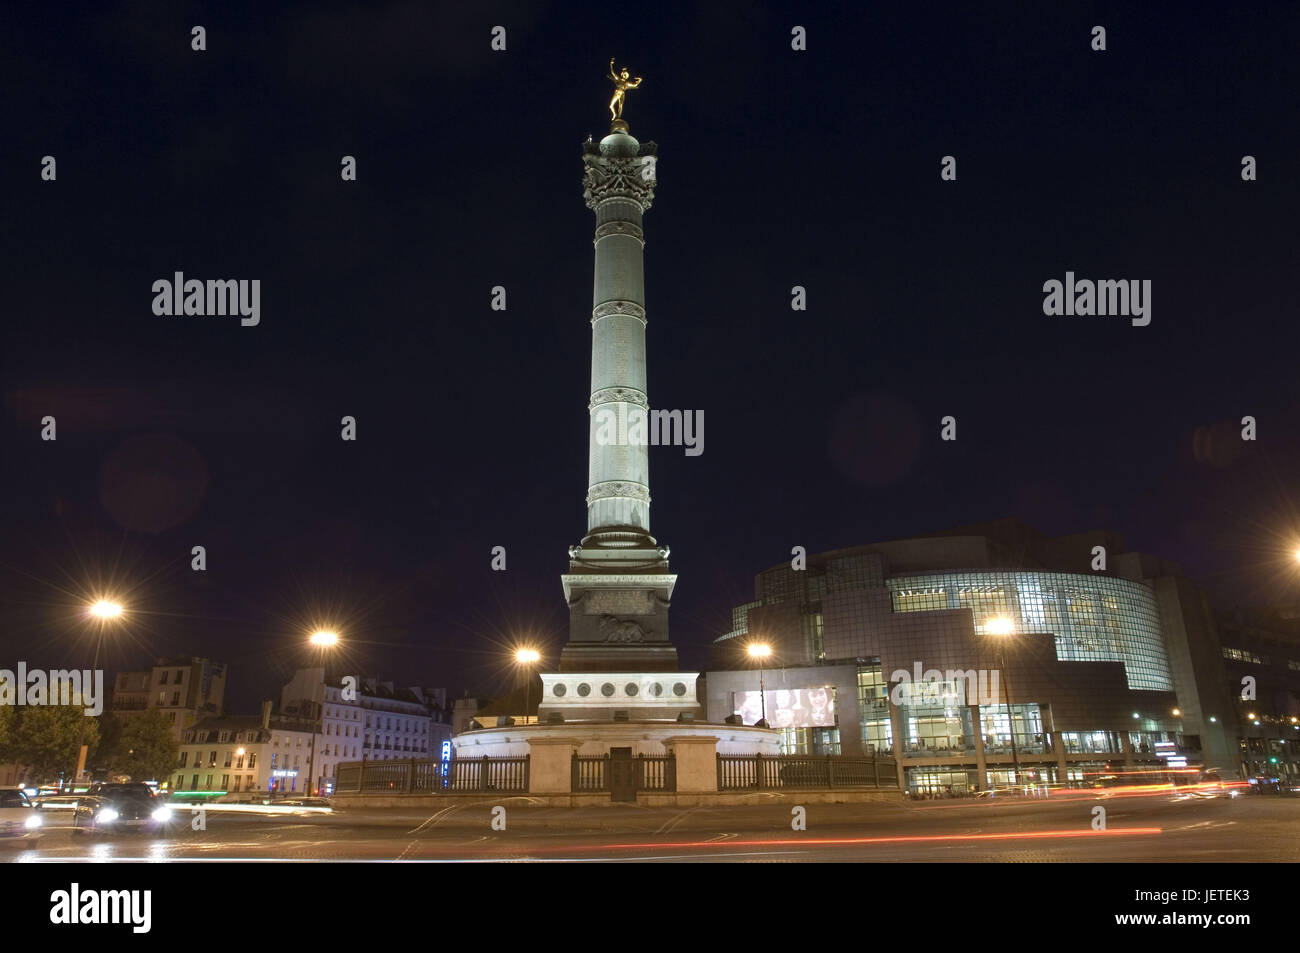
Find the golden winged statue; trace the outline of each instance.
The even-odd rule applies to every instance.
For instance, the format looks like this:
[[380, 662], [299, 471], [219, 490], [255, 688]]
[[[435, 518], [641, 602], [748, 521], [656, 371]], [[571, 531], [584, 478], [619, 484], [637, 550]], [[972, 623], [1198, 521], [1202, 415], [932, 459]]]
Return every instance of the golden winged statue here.
[[628, 69], [615, 70], [613, 57], [610, 58], [608, 78], [615, 83], [615, 91], [609, 105], [612, 120], [621, 120], [626, 91], [637, 88], [642, 82], [642, 76], [632, 78]]

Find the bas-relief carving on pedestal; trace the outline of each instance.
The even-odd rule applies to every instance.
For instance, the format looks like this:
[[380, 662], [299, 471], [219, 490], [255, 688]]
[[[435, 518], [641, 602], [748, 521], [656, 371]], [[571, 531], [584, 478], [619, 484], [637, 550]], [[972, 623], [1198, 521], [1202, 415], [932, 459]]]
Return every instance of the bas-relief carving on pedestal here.
[[634, 620], [619, 619], [611, 615], [604, 615], [600, 623], [600, 632], [604, 637], [604, 641], [611, 643], [637, 643], [644, 642], [653, 633]]
[[653, 615], [658, 601], [653, 590], [588, 590], [583, 601], [583, 614], [588, 615], [600, 615], [606, 617], [617, 615]]

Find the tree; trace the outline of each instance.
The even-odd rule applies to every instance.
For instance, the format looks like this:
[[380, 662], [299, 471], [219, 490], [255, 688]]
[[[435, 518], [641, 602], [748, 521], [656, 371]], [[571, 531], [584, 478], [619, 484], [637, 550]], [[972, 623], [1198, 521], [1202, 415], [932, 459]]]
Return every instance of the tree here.
[[[27, 766], [38, 781], [54, 780], [61, 774], [69, 778], [74, 777], [79, 753], [79, 741], [87, 745], [92, 753], [98, 744], [99, 734], [97, 722], [85, 713], [83, 706], [78, 699], [75, 704], [26, 706], [21, 711], [11, 754], [12, 760]], [[81, 735], [84, 726], [84, 741]]]
[[8, 704], [0, 704], [0, 763], [7, 763], [14, 762], [16, 758], [14, 747], [17, 722], [17, 716], [15, 708]]
[[127, 717], [113, 727], [105, 726], [107, 735], [112, 736], [112, 745], [106, 749], [104, 758], [111, 773], [129, 775], [133, 781], [161, 779], [168, 778], [178, 762], [179, 744], [173, 735], [170, 724], [161, 711], [150, 709]]

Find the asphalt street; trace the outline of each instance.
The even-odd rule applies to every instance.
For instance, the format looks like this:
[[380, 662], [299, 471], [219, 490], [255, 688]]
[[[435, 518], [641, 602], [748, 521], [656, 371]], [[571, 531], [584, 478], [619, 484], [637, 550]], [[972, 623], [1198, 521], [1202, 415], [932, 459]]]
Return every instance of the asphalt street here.
[[[1167, 795], [1098, 797], [1083, 791], [1072, 795], [1045, 799], [806, 806], [806, 830], [794, 830], [790, 804], [677, 809], [630, 806], [578, 809], [539, 807], [523, 796], [435, 810], [339, 809], [327, 814], [270, 816], [208, 809], [202, 819], [206, 829], [193, 829], [198, 817], [182, 807], [165, 833], [73, 834], [63, 818], [50, 813], [41, 840], [0, 850], [0, 860], [22, 862], [294, 861], [719, 862], [735, 861], [926, 862], [1300, 862], [1300, 798], [1257, 796], [1173, 799]], [[1096, 807], [1105, 808], [1104, 829], [1097, 829]]]

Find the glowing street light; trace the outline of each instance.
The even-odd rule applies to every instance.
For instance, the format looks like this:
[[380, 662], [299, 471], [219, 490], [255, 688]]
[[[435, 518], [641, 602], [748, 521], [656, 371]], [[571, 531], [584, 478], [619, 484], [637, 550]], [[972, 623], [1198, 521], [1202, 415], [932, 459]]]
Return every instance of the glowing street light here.
[[1014, 623], [1010, 618], [1004, 617], [996, 617], [986, 621], [985, 628], [986, 633], [993, 635], [1004, 636], [1010, 635], [1014, 633]]
[[[98, 662], [103, 642], [104, 630], [110, 622], [121, 619], [124, 613], [123, 606], [113, 598], [99, 598], [87, 607], [87, 615], [100, 622], [96, 634], [96, 647], [92, 671], [98, 671]], [[85, 743], [86, 717], [80, 720], [78, 735], [78, 761], [73, 781], [79, 780], [83, 773], [88, 755], [88, 749]]]
[[527, 724], [529, 711], [531, 704], [531, 667], [539, 661], [541, 657], [537, 650], [527, 647], [517, 649], [515, 656], [516, 662], [525, 667], [526, 691], [524, 718], [524, 723]]
[[[310, 796], [317, 792], [314, 760], [316, 744], [316, 735], [323, 731], [324, 701], [322, 700], [316, 715], [309, 756], [309, 772], [305, 787], [305, 793]], [[310, 634], [308, 639], [309, 643], [317, 648], [322, 656], [326, 650], [336, 647], [341, 640], [335, 631], [328, 629], [318, 629]]]
[[101, 599], [92, 604], [88, 609], [89, 614], [103, 621], [119, 618], [123, 615], [124, 610], [120, 603], [107, 599]]
[[[1003, 651], [999, 647], [999, 661], [1005, 692], [1009, 734], [1013, 758], [1013, 769], [1017, 784], [1020, 780], [1021, 774], [1018, 758], [1018, 751], [1016, 743], [1011, 698], [1011, 691]], [[1004, 637], [1010, 636], [1015, 633], [1015, 623], [1008, 617], [1000, 616], [986, 620], [984, 629], [987, 634]]]
[[770, 726], [766, 718], [765, 707], [764, 661], [772, 655], [772, 649], [770, 645], [765, 643], [752, 643], [747, 646], [747, 652], [750, 657], [758, 660], [760, 672], [760, 692], [761, 718], [755, 727], [769, 728]]

